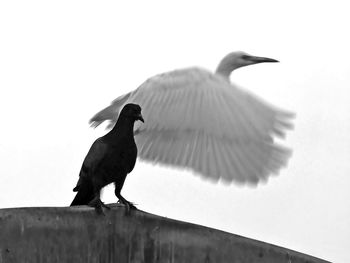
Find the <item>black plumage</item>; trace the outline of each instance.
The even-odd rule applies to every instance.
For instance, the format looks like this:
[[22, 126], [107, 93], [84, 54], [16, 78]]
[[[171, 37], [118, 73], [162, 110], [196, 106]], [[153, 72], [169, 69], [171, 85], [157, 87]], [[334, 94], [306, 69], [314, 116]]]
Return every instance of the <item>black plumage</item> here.
[[92, 145], [84, 161], [79, 175], [79, 179], [77, 184], [73, 191], [77, 192], [75, 197], [70, 206], [83, 205], [89, 205], [95, 207], [98, 212], [102, 212], [102, 206], [107, 208], [100, 199], [100, 192], [103, 187], [111, 183], [115, 183], [115, 194], [121, 203], [125, 204], [128, 210], [131, 208], [135, 208], [133, 204], [125, 199], [120, 193], [127, 175], [134, 169], [137, 156], [137, 147], [135, 143], [133, 131], [135, 121], [138, 120], [144, 121], [141, 114], [141, 107], [136, 104], [127, 104], [123, 108], [115, 125], [112, 130], [102, 137], [98, 138]]

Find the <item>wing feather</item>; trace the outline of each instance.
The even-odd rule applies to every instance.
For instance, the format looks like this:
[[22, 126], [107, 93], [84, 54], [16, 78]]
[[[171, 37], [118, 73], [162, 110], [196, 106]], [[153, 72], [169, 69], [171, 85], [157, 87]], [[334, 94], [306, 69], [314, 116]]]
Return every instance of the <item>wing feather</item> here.
[[93, 169], [102, 161], [105, 156], [106, 152], [108, 148], [108, 145], [106, 144], [99, 138], [93, 143], [87, 155], [84, 160], [83, 165], [85, 167], [88, 169]]
[[92, 127], [96, 127], [106, 120], [110, 120], [114, 122], [116, 122], [117, 118], [118, 118], [118, 114], [120, 110], [132, 93], [130, 92], [128, 93], [120, 96], [113, 101], [109, 106], [95, 114], [89, 121]]
[[262, 180], [266, 180], [271, 173], [278, 173], [281, 168], [285, 166], [290, 155], [290, 150], [274, 143], [274, 137], [284, 137], [287, 130], [293, 128], [292, 122], [293, 114], [270, 105], [254, 95], [230, 83], [227, 79], [199, 68], [182, 69], [158, 75], [147, 80], [134, 91], [119, 97], [108, 107], [97, 114], [98, 118], [93, 118], [92, 122], [101, 123], [103, 119], [115, 122], [117, 114], [125, 103], [136, 103], [141, 106], [145, 122], [142, 126], [136, 123], [135, 127], [139, 132], [136, 137], [140, 158], [151, 162], [189, 169], [215, 181], [220, 179], [226, 182], [248, 183], [255, 184]]
[[221, 77], [212, 74], [202, 69], [193, 68], [174, 71], [162, 74], [149, 79], [133, 92], [121, 96], [114, 101], [111, 106], [100, 112], [92, 118], [91, 122], [99, 123], [106, 119], [115, 122], [117, 116], [115, 112], [120, 110], [125, 103], [136, 103], [141, 105], [146, 122], [146, 129], [177, 129], [184, 130], [188, 129], [201, 131], [218, 136], [225, 136], [233, 138], [238, 137], [278, 136], [283, 137], [286, 129], [292, 129], [291, 119], [293, 115], [278, 109], [269, 105], [259, 98], [242, 89], [238, 88]]
[[77, 191], [79, 190], [79, 186], [83, 183], [84, 179], [88, 177], [92, 174], [94, 170], [100, 163], [105, 157], [105, 155], [107, 151], [108, 145], [106, 144], [99, 138], [93, 143], [88, 152], [83, 162], [79, 175], [79, 179], [76, 186], [73, 190], [73, 191]]
[[136, 136], [136, 142], [139, 147], [139, 158], [143, 160], [175, 167], [187, 169], [191, 170], [199, 174], [203, 177], [215, 181], [221, 180], [227, 183], [235, 182], [255, 185], [260, 181], [265, 181], [270, 174], [277, 173], [281, 168], [285, 166], [289, 157], [290, 150], [274, 144], [269, 141], [247, 140], [239, 141], [241, 140], [220, 137], [204, 134], [189, 130], [185, 132], [162, 130], [144, 130]]

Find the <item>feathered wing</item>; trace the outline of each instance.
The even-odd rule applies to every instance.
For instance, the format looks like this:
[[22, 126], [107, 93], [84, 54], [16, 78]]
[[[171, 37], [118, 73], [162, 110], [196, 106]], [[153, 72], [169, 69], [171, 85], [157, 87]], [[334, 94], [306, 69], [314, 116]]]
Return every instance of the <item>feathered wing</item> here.
[[125, 94], [120, 96], [113, 101], [110, 105], [97, 113], [91, 118], [89, 122], [91, 126], [96, 128], [98, 126], [103, 122], [107, 120], [109, 120], [113, 122], [114, 123], [117, 121], [119, 112], [125, 104], [131, 93], [132, 92]]
[[283, 137], [286, 129], [293, 127], [290, 120], [294, 115], [271, 106], [249, 93], [232, 85], [224, 78], [199, 68], [186, 69], [173, 71], [150, 78], [137, 89], [119, 97], [109, 106], [95, 115], [90, 122], [98, 124], [105, 120], [115, 123], [118, 112], [125, 103], [135, 103], [141, 105], [143, 114], [146, 122], [141, 126], [145, 129], [201, 130], [209, 134], [232, 137], [242, 136], [261, 137], [277, 135]]
[[100, 163], [105, 157], [108, 148], [107, 144], [103, 142], [102, 138], [98, 138], [92, 145], [89, 150], [89, 151], [84, 160], [82, 166], [79, 176], [79, 178], [84, 178], [89, 177], [93, 174], [94, 170]]
[[279, 169], [285, 165], [290, 154], [289, 150], [275, 144], [274, 137], [284, 137], [286, 130], [292, 128], [291, 118], [295, 115], [271, 106], [255, 96], [231, 84], [227, 79], [198, 68], [190, 68], [190, 69], [178, 70], [162, 74], [149, 79], [133, 92], [129, 93], [124, 103], [136, 103], [142, 106], [145, 123], [141, 126], [135, 125], [137, 132], [136, 141], [138, 146], [140, 158], [148, 161], [192, 169], [209, 178], [217, 179], [221, 178], [226, 181], [247, 182], [255, 183], [273, 173], [277, 173]]
[[107, 148], [107, 144], [103, 143], [101, 139], [97, 139], [93, 144], [84, 160], [81, 170], [80, 169], [79, 179], [76, 186], [73, 191], [77, 193], [70, 206], [82, 205], [86, 205], [92, 200], [94, 196], [94, 192], [93, 185], [91, 180], [91, 176], [94, 170], [104, 158]]
[[269, 140], [258, 140], [246, 138], [239, 138], [233, 139], [226, 137], [218, 137], [214, 135], [210, 135], [196, 131], [152, 130], [142, 130], [136, 137], [136, 141], [139, 151], [139, 157], [144, 160], [157, 164], [167, 165], [191, 170], [206, 178], [216, 181], [220, 179], [224, 182], [229, 183], [241, 183], [256, 184], [260, 181], [266, 181], [269, 175], [274, 174], [278, 174], [280, 169], [286, 166], [292, 150], [276, 144]]

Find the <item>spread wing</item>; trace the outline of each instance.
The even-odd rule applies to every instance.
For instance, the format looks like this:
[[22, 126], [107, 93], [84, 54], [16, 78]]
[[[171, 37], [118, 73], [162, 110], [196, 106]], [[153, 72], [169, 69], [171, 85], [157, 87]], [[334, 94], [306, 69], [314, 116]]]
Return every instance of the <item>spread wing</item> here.
[[190, 130], [185, 131], [163, 130], [141, 130], [136, 137], [136, 142], [139, 148], [139, 157], [144, 160], [157, 164], [172, 166], [180, 168], [184, 168], [195, 172], [205, 178], [215, 181], [221, 180], [226, 183], [256, 184], [260, 181], [266, 181], [269, 175], [274, 174], [278, 174], [280, 169], [286, 166], [289, 158], [291, 154], [291, 150], [277, 144], [270, 140], [240, 139], [241, 138], [233, 139], [226, 137], [220, 137]]
[[95, 114], [89, 121], [92, 127], [96, 127], [100, 125], [103, 121], [109, 120], [112, 122], [111, 127], [116, 122], [118, 118], [118, 114], [125, 104], [131, 93], [132, 92], [125, 94], [117, 98], [107, 107]]
[[[277, 173], [286, 163], [290, 154], [289, 150], [275, 144], [274, 137], [284, 137], [286, 130], [293, 128], [291, 121], [294, 115], [288, 112], [275, 108], [252, 94], [231, 84], [227, 79], [198, 68], [188, 68], [190, 69], [177, 70], [152, 77], [135, 90], [118, 98], [103, 112], [106, 120], [114, 121], [118, 112], [125, 103], [137, 103], [142, 107], [142, 111], [145, 121], [141, 126], [135, 125], [138, 134], [135, 139], [140, 150], [140, 158], [149, 161], [191, 169], [206, 177], [213, 178], [221, 178], [229, 182], [256, 182], [272, 173]], [[93, 118], [92, 123], [97, 121]]]
[[140, 104], [146, 122], [141, 127], [148, 129], [200, 130], [206, 133], [236, 138], [240, 136], [261, 137], [277, 135], [283, 137], [286, 129], [293, 128], [290, 119], [295, 116], [291, 113], [276, 108], [264, 102], [260, 99], [246, 91], [235, 86], [219, 75], [215, 75], [205, 70], [196, 68], [177, 70], [152, 77], [134, 91], [119, 97], [109, 106], [95, 115], [90, 121], [94, 127], [106, 120], [116, 121], [118, 113], [125, 103], [135, 103]]

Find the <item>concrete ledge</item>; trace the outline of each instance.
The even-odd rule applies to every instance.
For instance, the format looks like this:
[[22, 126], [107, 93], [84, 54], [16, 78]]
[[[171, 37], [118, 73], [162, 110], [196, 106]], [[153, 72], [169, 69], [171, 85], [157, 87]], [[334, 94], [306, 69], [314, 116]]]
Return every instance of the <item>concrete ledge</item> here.
[[52, 207], [0, 209], [0, 263], [17, 262], [49, 263], [60, 262], [84, 263], [107, 262], [197, 262], [268, 263], [321, 263], [326, 261], [287, 249], [214, 229], [161, 217], [140, 211], [133, 211], [130, 216], [126, 216], [124, 207], [117, 205], [112, 205], [112, 209], [106, 212], [106, 216], [98, 216], [92, 208], [84, 207]]

